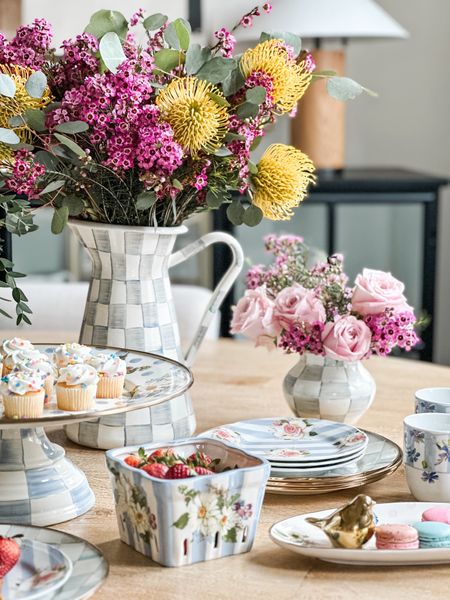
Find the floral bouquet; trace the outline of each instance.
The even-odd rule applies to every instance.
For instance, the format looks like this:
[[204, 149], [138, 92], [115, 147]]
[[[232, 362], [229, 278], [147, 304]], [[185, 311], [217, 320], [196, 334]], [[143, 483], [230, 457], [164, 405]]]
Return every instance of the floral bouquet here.
[[[34, 231], [33, 210], [40, 205], [53, 208], [52, 232], [59, 234], [70, 217], [120, 225], [167, 227], [179, 225], [192, 214], [227, 205], [227, 215], [234, 224], [257, 225], [263, 217], [287, 220], [306, 194], [308, 186], [314, 179], [314, 165], [304, 153], [293, 147], [277, 143], [269, 147], [256, 165], [249, 155], [278, 116], [292, 112], [314, 78], [329, 78], [329, 93], [342, 99], [353, 97], [365, 89], [347, 78], [335, 77], [331, 72], [314, 73], [314, 60], [301, 47], [299, 38], [289, 33], [263, 34], [258, 45], [235, 57], [233, 32], [239, 26], [248, 27], [261, 11], [270, 12], [270, 3], [246, 13], [231, 32], [223, 28], [215, 32], [215, 43], [206, 48], [191, 42], [190, 23], [180, 18], [170, 22], [164, 14], [145, 15], [141, 9], [129, 21], [118, 11], [100, 10], [93, 15], [84, 32], [64, 42], [58, 52], [52, 48], [52, 29], [45, 19], [35, 19], [31, 25], [20, 26], [11, 42], [0, 33], [0, 185], [5, 192], [0, 198], [0, 225], [18, 236]], [[0, 259], [0, 274], [17, 304], [18, 321], [29, 322], [26, 298], [17, 285], [12, 263]], [[139, 28], [145, 43], [135, 41]]]
[[343, 257], [339, 254], [332, 255], [323, 263], [308, 268], [308, 249], [300, 237], [288, 235], [278, 237], [271, 235], [265, 239], [265, 247], [275, 258], [274, 264], [268, 267], [258, 265], [251, 268], [247, 274], [247, 290], [234, 309], [231, 331], [234, 335], [240, 333], [253, 340], [257, 346], [264, 345], [270, 349], [278, 347], [288, 352], [302, 355], [306, 352], [341, 361], [357, 361], [368, 358], [373, 354], [386, 356], [396, 347], [409, 351], [420, 341], [416, 333], [417, 320], [404, 295], [404, 284], [388, 273], [382, 271], [367, 269], [357, 276], [353, 288], [347, 285], [348, 279], [343, 270]]

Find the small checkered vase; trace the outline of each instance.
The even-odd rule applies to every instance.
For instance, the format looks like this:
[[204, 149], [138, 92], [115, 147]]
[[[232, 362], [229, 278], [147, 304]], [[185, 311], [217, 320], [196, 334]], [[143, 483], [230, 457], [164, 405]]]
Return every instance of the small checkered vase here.
[[[220, 232], [209, 233], [175, 253], [173, 249], [177, 236], [188, 231], [184, 226], [171, 228], [131, 227], [73, 220], [69, 223], [72, 230], [87, 250], [92, 260], [92, 274], [80, 337], [80, 343], [99, 346], [111, 346], [160, 354], [184, 362], [190, 366], [214, 316], [242, 268], [243, 254], [239, 243], [230, 235]], [[67, 426], [66, 431], [69, 438], [79, 444], [90, 447], [106, 449], [189, 437], [194, 432], [196, 423], [191, 400], [188, 394], [149, 408], [106, 417], [93, 421]], [[232, 252], [232, 263], [212, 295], [193, 340], [185, 357], [181, 354], [179, 334], [168, 270], [211, 245], [219, 242], [227, 244]]]
[[376, 390], [376, 385], [372, 376], [360, 361], [348, 362], [335, 360], [306, 353], [300, 357], [299, 362], [289, 371], [284, 380], [283, 385], [284, 395], [291, 409], [297, 416], [307, 418], [319, 418], [348, 423], [355, 423], [365, 413], [372, 403]]

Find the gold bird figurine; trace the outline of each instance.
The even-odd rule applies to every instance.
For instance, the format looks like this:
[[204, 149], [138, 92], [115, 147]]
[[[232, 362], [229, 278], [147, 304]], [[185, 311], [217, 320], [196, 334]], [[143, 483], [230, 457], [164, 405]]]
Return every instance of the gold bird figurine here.
[[348, 503], [335, 511], [329, 517], [322, 519], [309, 517], [306, 521], [323, 530], [330, 540], [334, 547], [353, 549], [361, 548], [372, 536], [375, 530], [375, 524], [372, 510], [375, 503], [369, 496], [360, 494]]

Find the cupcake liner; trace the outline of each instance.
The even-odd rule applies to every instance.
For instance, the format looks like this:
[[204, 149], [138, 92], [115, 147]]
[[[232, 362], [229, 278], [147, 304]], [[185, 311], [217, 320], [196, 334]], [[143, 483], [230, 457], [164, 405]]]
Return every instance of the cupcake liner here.
[[97, 386], [96, 384], [89, 385], [84, 387], [76, 386], [67, 386], [57, 382], [56, 387], [57, 406], [60, 410], [75, 411], [82, 411], [94, 408], [95, 404], [95, 398]]
[[97, 398], [120, 398], [122, 394], [125, 380], [125, 376], [108, 377], [99, 373], [99, 381], [97, 387]]
[[37, 418], [41, 417], [43, 413], [45, 392], [43, 389], [37, 392], [32, 392], [23, 395], [9, 394], [3, 395], [4, 415], [9, 418]]

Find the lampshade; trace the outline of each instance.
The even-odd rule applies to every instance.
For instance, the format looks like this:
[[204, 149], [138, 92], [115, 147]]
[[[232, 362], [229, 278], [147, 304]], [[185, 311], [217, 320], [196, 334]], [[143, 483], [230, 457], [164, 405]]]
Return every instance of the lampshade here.
[[[235, 33], [238, 41], [249, 41], [258, 39], [262, 31], [289, 31], [305, 38], [341, 38], [362, 39], [407, 38], [409, 33], [373, 0], [272, 0], [273, 11], [268, 15], [261, 11], [261, 16], [254, 18], [252, 27], [241, 28]], [[222, 26], [231, 28], [245, 12], [250, 11], [256, 4], [255, 0], [203, 0], [203, 30], [213, 31]]]

